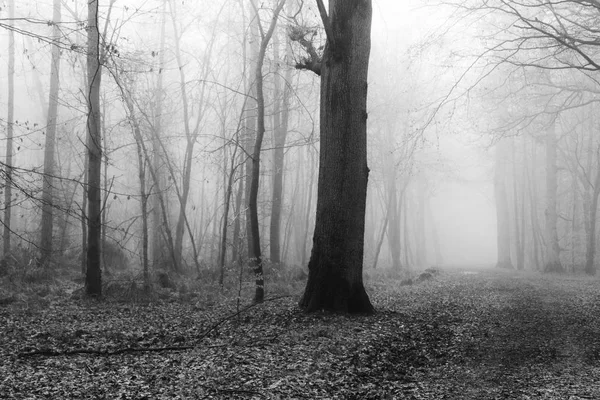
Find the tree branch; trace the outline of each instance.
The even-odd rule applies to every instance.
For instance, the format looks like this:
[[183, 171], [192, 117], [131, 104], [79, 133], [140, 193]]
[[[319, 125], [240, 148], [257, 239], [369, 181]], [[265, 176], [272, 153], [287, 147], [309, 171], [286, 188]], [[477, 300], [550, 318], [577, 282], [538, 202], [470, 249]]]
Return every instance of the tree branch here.
[[323, 24], [326, 33], [327, 39], [332, 47], [335, 47], [335, 39], [331, 25], [331, 23], [326, 11], [323, 0], [316, 0], [318, 8]]

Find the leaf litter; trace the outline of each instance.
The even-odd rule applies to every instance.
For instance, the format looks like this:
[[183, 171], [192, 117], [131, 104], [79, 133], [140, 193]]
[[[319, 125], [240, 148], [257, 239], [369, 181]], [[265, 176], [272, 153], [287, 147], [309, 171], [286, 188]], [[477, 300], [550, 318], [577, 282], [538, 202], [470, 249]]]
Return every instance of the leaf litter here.
[[16, 302], [0, 307], [0, 397], [20, 399], [68, 398], [89, 399], [485, 399], [600, 399], [600, 286], [597, 280], [485, 270], [473, 275], [447, 269], [428, 281], [402, 287], [396, 280], [372, 281], [367, 285], [378, 312], [373, 316], [348, 316], [325, 313], [306, 314], [297, 309], [294, 297], [282, 297], [237, 311], [232, 301], [206, 309], [185, 301], [157, 301], [146, 304], [90, 301], [59, 298], [38, 307]]

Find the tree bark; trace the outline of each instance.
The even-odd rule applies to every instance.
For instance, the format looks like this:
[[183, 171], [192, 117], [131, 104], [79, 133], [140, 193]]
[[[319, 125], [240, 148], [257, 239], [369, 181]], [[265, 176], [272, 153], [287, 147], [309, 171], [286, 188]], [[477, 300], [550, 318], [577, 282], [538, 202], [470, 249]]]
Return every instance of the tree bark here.
[[85, 285], [87, 295], [100, 296], [102, 292], [100, 255], [101, 223], [101, 176], [102, 156], [100, 118], [100, 91], [102, 67], [100, 61], [100, 39], [98, 23], [98, 0], [89, 0], [88, 5], [88, 49], [87, 58], [88, 80], [88, 105], [87, 128], [88, 136], [87, 140], [88, 156], [88, 186], [87, 190], [88, 210], [87, 214], [88, 226], [87, 264]]
[[[55, 43], [52, 47], [51, 64], [50, 87], [48, 107], [46, 136], [44, 152], [44, 169], [42, 195], [42, 216], [41, 227], [40, 248], [41, 252], [39, 262], [39, 266], [46, 266], [51, 258], [53, 250], [53, 196], [54, 176], [56, 131], [57, 125], [58, 101], [60, 64], [60, 47]], [[61, 34], [59, 27], [61, 20], [61, 0], [53, 0], [53, 29], [52, 36], [54, 41], [59, 41]]]
[[367, 86], [372, 10], [371, 0], [329, 0], [329, 17], [325, 12], [322, 1], [318, 0], [327, 38], [321, 68], [320, 143], [320, 155], [316, 219], [311, 256], [309, 263], [309, 278], [299, 306], [307, 311], [327, 310], [344, 313], [373, 313], [374, 309], [364, 288], [362, 275], [363, 271], [365, 216], [368, 177], [366, 128], [367, 118]]

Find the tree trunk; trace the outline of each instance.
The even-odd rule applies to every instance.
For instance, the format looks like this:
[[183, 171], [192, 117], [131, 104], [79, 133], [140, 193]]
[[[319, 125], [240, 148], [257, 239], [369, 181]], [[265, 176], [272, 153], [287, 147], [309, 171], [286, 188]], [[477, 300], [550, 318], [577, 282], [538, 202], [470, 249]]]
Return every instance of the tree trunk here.
[[[42, 216], [40, 246], [41, 254], [39, 262], [40, 266], [46, 266], [52, 256], [53, 248], [53, 197], [56, 130], [57, 122], [59, 82], [60, 62], [60, 47], [56, 44], [52, 46], [51, 64], [50, 87], [47, 120], [47, 125], [44, 156], [44, 169], [42, 195]], [[59, 42], [61, 35], [59, 25], [61, 21], [61, 0], [53, 0], [53, 39]]]
[[147, 160], [149, 159], [144, 142], [144, 139], [138, 122], [135, 118], [133, 105], [130, 99], [125, 98], [130, 115], [130, 120], [132, 125], [136, 147], [138, 167], [138, 177], [140, 185], [140, 200], [142, 224], [142, 251], [141, 258], [143, 277], [144, 290], [149, 292], [150, 286], [149, 261], [149, 253], [148, 249], [149, 239], [148, 222], [149, 218], [148, 211], [148, 201], [149, 195], [146, 189], [146, 170]]
[[[189, 196], [193, 153], [198, 134], [198, 128], [193, 130], [190, 126], [190, 113], [187, 92], [187, 82], [185, 76], [183, 63], [179, 44], [180, 38], [177, 27], [177, 18], [175, 6], [176, 2], [170, 2], [172, 25], [174, 34], [175, 52], [175, 57], [177, 62], [180, 80], [179, 84], [183, 103], [183, 119], [186, 137], [186, 145], [182, 175], [182, 188], [179, 194], [179, 200], [180, 208], [175, 231], [175, 252], [176, 260], [175, 267], [178, 268], [182, 266], [182, 259], [184, 228], [187, 204]], [[198, 121], [202, 118], [199, 110]], [[173, 177], [175, 183], [175, 176], [173, 176]]]
[[321, 65], [320, 146], [320, 155], [316, 219], [312, 253], [309, 263], [309, 278], [299, 306], [309, 312], [323, 309], [345, 313], [373, 313], [374, 309], [364, 288], [362, 275], [363, 266], [366, 198], [368, 177], [366, 124], [367, 120], [367, 86], [372, 10], [371, 0], [329, 0], [329, 16], [327, 16], [322, 1], [319, 0], [321, 14], [327, 33], [327, 40]]
[[98, 0], [89, 0], [88, 5], [88, 47], [87, 60], [89, 93], [88, 104], [87, 129], [88, 135], [87, 142], [89, 162], [88, 186], [87, 190], [88, 208], [87, 216], [88, 226], [87, 266], [85, 283], [86, 287], [86, 294], [100, 296], [102, 291], [101, 276], [100, 253], [101, 225], [101, 175], [102, 157], [100, 119], [100, 91], [102, 67], [100, 63], [98, 19]]
[[411, 243], [409, 233], [409, 217], [408, 219], [409, 211], [409, 203], [410, 197], [407, 197], [407, 193], [405, 189], [403, 198], [401, 204], [403, 207], [403, 211], [401, 217], [403, 216], [404, 223], [403, 225], [404, 247], [404, 259], [405, 257], [404, 265], [408, 270], [412, 263], [412, 256]]
[[[3, 236], [3, 264], [7, 263], [7, 258], [11, 251], [11, 221], [12, 207], [11, 203], [12, 199], [13, 138], [14, 126], [14, 85], [15, 63], [15, 44], [14, 29], [8, 29], [9, 40], [8, 53], [8, 74], [7, 125], [6, 133], [7, 137], [6, 143], [5, 172], [4, 203]], [[15, 7], [14, 0], [9, 0], [8, 4], [9, 12], [9, 25], [13, 27], [15, 16]]]
[[497, 249], [498, 257], [496, 267], [501, 268], [510, 269], [514, 269], [511, 259], [511, 251], [509, 217], [510, 219], [506, 185], [506, 177], [507, 145], [504, 139], [501, 138], [496, 148], [496, 166], [494, 183], [497, 219]]
[[[281, 236], [280, 232], [283, 189], [284, 159], [284, 148], [286, 141], [288, 127], [289, 111], [289, 99], [290, 95], [289, 84], [291, 77], [291, 68], [287, 67], [285, 77], [286, 84], [283, 93], [283, 98], [281, 98], [281, 88], [280, 67], [282, 61], [279, 56], [279, 51], [280, 43], [279, 36], [276, 32], [273, 39], [274, 59], [275, 68], [274, 75], [274, 103], [273, 118], [274, 126], [273, 183], [270, 228], [270, 257], [272, 263], [277, 264], [281, 262], [281, 255], [280, 242]], [[286, 40], [286, 49], [291, 48]]]
[[242, 251], [239, 247], [244, 247], [240, 239], [241, 229], [241, 208], [244, 189], [244, 181], [243, 177], [244, 173], [244, 167], [243, 162], [244, 152], [240, 153], [238, 164], [240, 169], [240, 176], [238, 179], [238, 188], [236, 192], [236, 196], [234, 206], [233, 238], [232, 239], [232, 260], [235, 262], [240, 261]]
[[250, 182], [248, 206], [250, 213], [250, 229], [252, 237], [251, 243], [253, 256], [251, 260], [251, 263], [255, 277], [255, 288], [254, 303], [261, 303], [264, 299], [264, 281], [259, 229], [258, 210], [258, 192], [260, 180], [260, 156], [265, 129], [265, 102], [263, 88], [263, 65], [267, 46], [272, 36], [280, 12], [286, 0], [280, 0], [274, 11], [268, 31], [265, 33], [260, 25], [258, 10], [254, 4], [257, 19], [262, 37], [255, 72], [255, 78], [257, 109], [257, 129], [252, 158], [251, 180]]
[[416, 234], [415, 253], [417, 266], [424, 267], [428, 264], [427, 256], [426, 227], [425, 208], [427, 200], [426, 197], [426, 187], [427, 183], [424, 174], [421, 174], [416, 181], [417, 199], [417, 206], [416, 221], [417, 225]]
[[310, 236], [309, 227], [310, 229], [310, 218], [312, 206], [314, 180], [316, 173], [314, 166], [314, 158], [313, 153], [309, 147], [307, 147], [307, 151], [310, 159], [309, 164], [309, 182], [307, 188], [308, 192], [308, 196], [306, 208], [304, 223], [304, 227], [302, 240], [301, 263], [302, 268], [306, 264], [307, 248], [308, 241]]
[[557, 139], [555, 131], [555, 127], [556, 121], [553, 121], [546, 135], [546, 210], [545, 214], [546, 220], [545, 230], [546, 238], [546, 263], [544, 267], [544, 272], [563, 272], [563, 268], [560, 260], [560, 250], [557, 226], [558, 215], [557, 204]]
[[431, 198], [428, 198], [426, 208], [426, 212], [431, 224], [431, 228], [432, 242], [434, 250], [435, 256], [435, 265], [438, 267], [442, 266], [444, 262], [441, 246], [438, 233], [437, 225], [434, 218], [431, 208]]
[[[372, 269], [376, 269], [382, 245], [388, 229], [389, 216], [393, 199], [395, 197], [395, 193], [393, 193], [388, 202], [383, 219], [382, 227], [376, 243], [373, 262]], [[388, 236], [389, 238], [389, 233]]]
[[[522, 239], [521, 231], [525, 228], [521, 225], [520, 214], [520, 209], [518, 187], [519, 176], [518, 175], [517, 164], [516, 138], [513, 138], [511, 143], [512, 145], [512, 151], [513, 175], [512, 179], [513, 187], [513, 205], [514, 213], [515, 235], [514, 244], [515, 242], [516, 266], [517, 270], [524, 270], [524, 243]], [[524, 203], [524, 192], [521, 194], [522, 198], [522, 202]]]
[[596, 248], [596, 224], [598, 204], [600, 193], [600, 160], [596, 160], [596, 176], [594, 182], [593, 192], [589, 212], [589, 227], [586, 244], [586, 259], [585, 270], [586, 274], [592, 275], [596, 274], [595, 258]]
[[83, 187], [82, 203], [80, 213], [80, 222], [82, 242], [81, 265], [81, 272], [83, 276], [86, 276], [87, 270], [87, 258], [88, 240], [87, 232], [88, 228], [87, 209], [88, 202], [87, 191], [89, 179], [89, 151], [86, 151], [84, 158], [84, 174], [82, 187]]
[[166, 4], [167, 0], [163, 0], [162, 9], [160, 40], [160, 46], [157, 70], [158, 71], [157, 84], [154, 93], [155, 115], [152, 139], [152, 155], [151, 168], [153, 171], [156, 179], [153, 179], [153, 185], [151, 199], [152, 228], [151, 229], [151, 243], [152, 261], [154, 269], [158, 269], [166, 262], [166, 258], [163, 253], [166, 246], [164, 242], [165, 231], [165, 225], [169, 222], [162, 219], [161, 204], [164, 203], [162, 190], [165, 186], [163, 180], [164, 175], [162, 165], [160, 139], [162, 132], [163, 85], [164, 73], [165, 43], [166, 37], [165, 33], [166, 23]]
[[531, 153], [530, 155], [531, 171], [526, 173], [527, 181], [529, 189], [530, 219], [531, 223], [532, 245], [532, 258], [535, 270], [541, 270], [540, 263], [539, 253], [540, 243], [540, 237], [542, 237], [541, 230], [539, 226], [537, 206], [537, 188], [535, 184], [536, 180], [535, 177], [536, 155], [536, 147], [535, 140], [532, 140]]

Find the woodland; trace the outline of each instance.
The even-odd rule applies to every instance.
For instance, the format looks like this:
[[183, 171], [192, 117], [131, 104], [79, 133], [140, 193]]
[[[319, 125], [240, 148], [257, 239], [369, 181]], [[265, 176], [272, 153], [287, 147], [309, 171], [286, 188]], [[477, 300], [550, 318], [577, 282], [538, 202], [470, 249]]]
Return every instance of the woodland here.
[[179, 0], [8, 0], [0, 4], [0, 170], [2, 245], [0, 255], [0, 398], [246, 398], [583, 399], [600, 398], [600, 340], [597, 215], [600, 190], [600, 121], [596, 116], [600, 62], [600, 1], [588, 0], [226, 0], [207, 2]]

